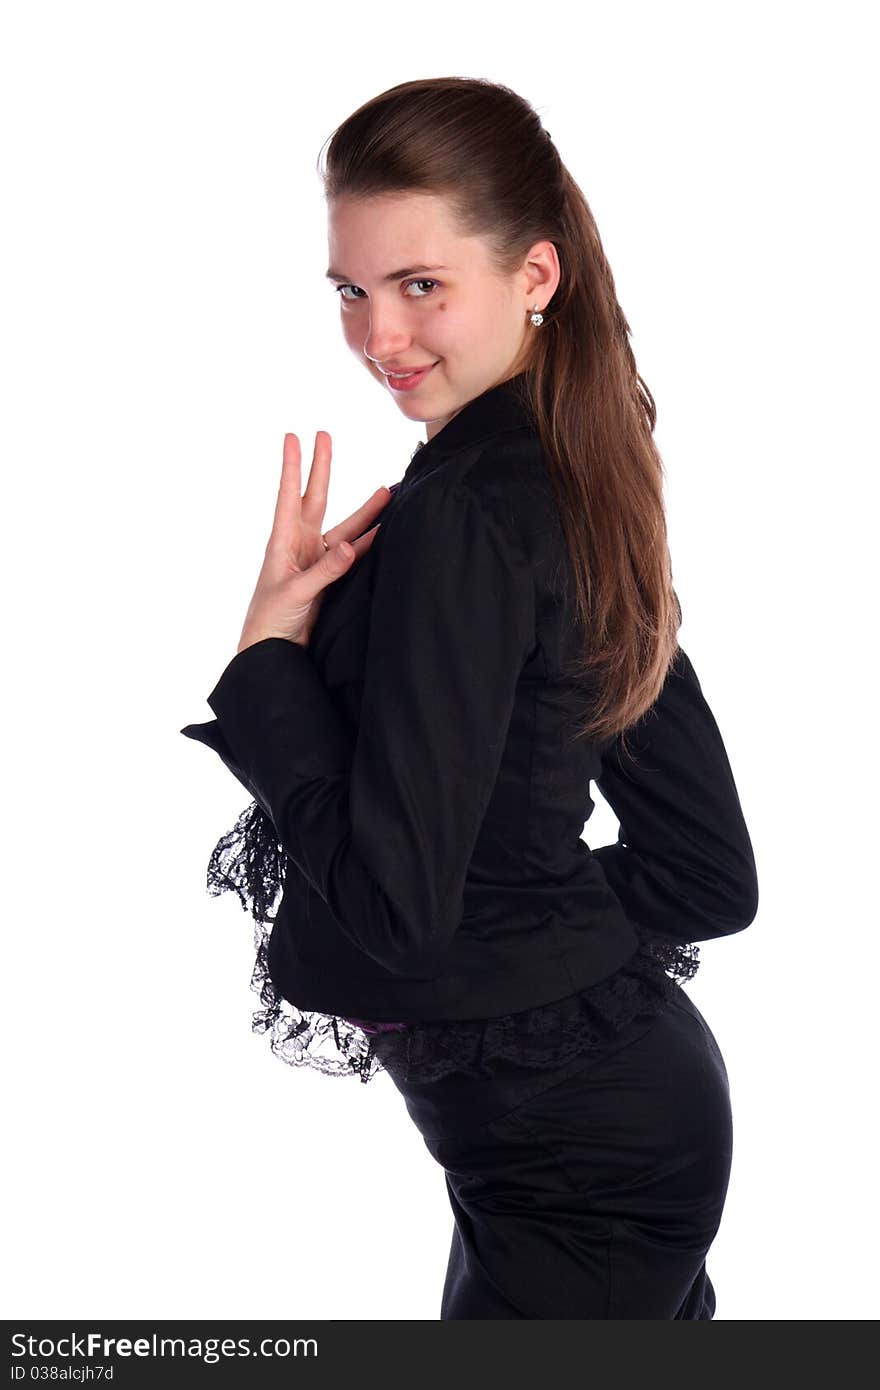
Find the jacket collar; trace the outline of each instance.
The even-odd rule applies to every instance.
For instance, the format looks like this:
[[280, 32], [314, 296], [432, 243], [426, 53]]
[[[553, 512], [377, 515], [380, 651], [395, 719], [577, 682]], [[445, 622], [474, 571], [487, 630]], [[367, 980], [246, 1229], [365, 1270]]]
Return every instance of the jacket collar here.
[[392, 491], [400, 487], [408, 487], [415, 477], [432, 468], [441, 460], [470, 446], [507, 431], [534, 428], [522, 391], [525, 381], [525, 373], [520, 373], [488, 389], [470, 401], [430, 440], [417, 445], [405, 474]]

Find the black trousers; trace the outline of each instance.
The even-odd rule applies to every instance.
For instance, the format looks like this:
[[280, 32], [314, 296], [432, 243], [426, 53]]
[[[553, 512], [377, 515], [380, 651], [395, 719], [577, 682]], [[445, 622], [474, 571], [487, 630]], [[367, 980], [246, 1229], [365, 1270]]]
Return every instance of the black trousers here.
[[389, 1071], [431, 1155], [444, 1168], [454, 1224], [440, 1319], [713, 1319], [717, 1302], [705, 1261], [720, 1224], [732, 1160], [732, 1119], [726, 1066], [711, 1030], [686, 992], [676, 985], [676, 998], [658, 1015], [641, 1015], [610, 1042], [550, 1072], [494, 1059], [483, 1077], [456, 1073], [418, 1086]]

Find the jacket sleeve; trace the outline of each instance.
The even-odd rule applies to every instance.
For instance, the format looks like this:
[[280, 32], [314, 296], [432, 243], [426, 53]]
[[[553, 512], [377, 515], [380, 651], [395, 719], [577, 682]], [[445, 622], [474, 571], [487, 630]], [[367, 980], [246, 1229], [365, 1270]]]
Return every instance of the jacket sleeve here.
[[466, 873], [498, 772], [521, 668], [534, 644], [534, 587], [526, 552], [481, 499], [463, 485], [441, 488], [418, 485], [400, 500], [382, 531], [372, 595], [359, 729], [354, 732], [330, 696], [306, 647], [278, 638], [265, 638], [235, 655], [207, 699], [217, 719], [209, 742], [271, 817], [282, 848], [327, 904], [343, 931], [356, 946], [395, 974], [434, 975], [461, 921]]
[[680, 646], [656, 702], [625, 734], [627, 753], [618, 737], [602, 752], [602, 772], [595, 782], [619, 820], [618, 842], [592, 851], [631, 920], [670, 938], [692, 942], [730, 935], [750, 925], [758, 910], [758, 888], [755, 860], [728, 758], [717, 726], [689, 658]]

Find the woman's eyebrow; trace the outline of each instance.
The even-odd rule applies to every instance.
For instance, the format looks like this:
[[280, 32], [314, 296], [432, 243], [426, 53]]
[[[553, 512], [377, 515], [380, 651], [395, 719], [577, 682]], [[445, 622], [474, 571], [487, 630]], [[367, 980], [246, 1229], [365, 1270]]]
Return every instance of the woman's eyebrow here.
[[[448, 269], [448, 267], [442, 266], [417, 265], [393, 271], [383, 277], [384, 281], [389, 282], [404, 278], [410, 275]], [[326, 278], [343, 283], [349, 283], [351, 279], [331, 268], [326, 271]]]

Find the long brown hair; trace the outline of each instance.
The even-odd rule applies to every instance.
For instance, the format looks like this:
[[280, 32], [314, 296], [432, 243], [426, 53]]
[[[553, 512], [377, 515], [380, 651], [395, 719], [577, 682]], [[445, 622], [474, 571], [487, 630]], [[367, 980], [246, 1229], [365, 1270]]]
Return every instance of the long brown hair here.
[[594, 691], [590, 717], [578, 728], [578, 736], [610, 740], [636, 722], [655, 702], [676, 653], [681, 611], [672, 583], [663, 495], [664, 466], [653, 437], [657, 407], [637, 368], [628, 338], [630, 327], [616, 297], [614, 281], [590, 207], [532, 106], [508, 87], [477, 78], [441, 77], [404, 82], [369, 100], [350, 115], [328, 138], [323, 178], [325, 198], [425, 192], [447, 198], [462, 235], [482, 237], [498, 274], [513, 275], [536, 240], [555, 243], [562, 275], [539, 329], [530, 329], [521, 388], [546, 458], [575, 581], [575, 613], [587, 637], [576, 672]]

